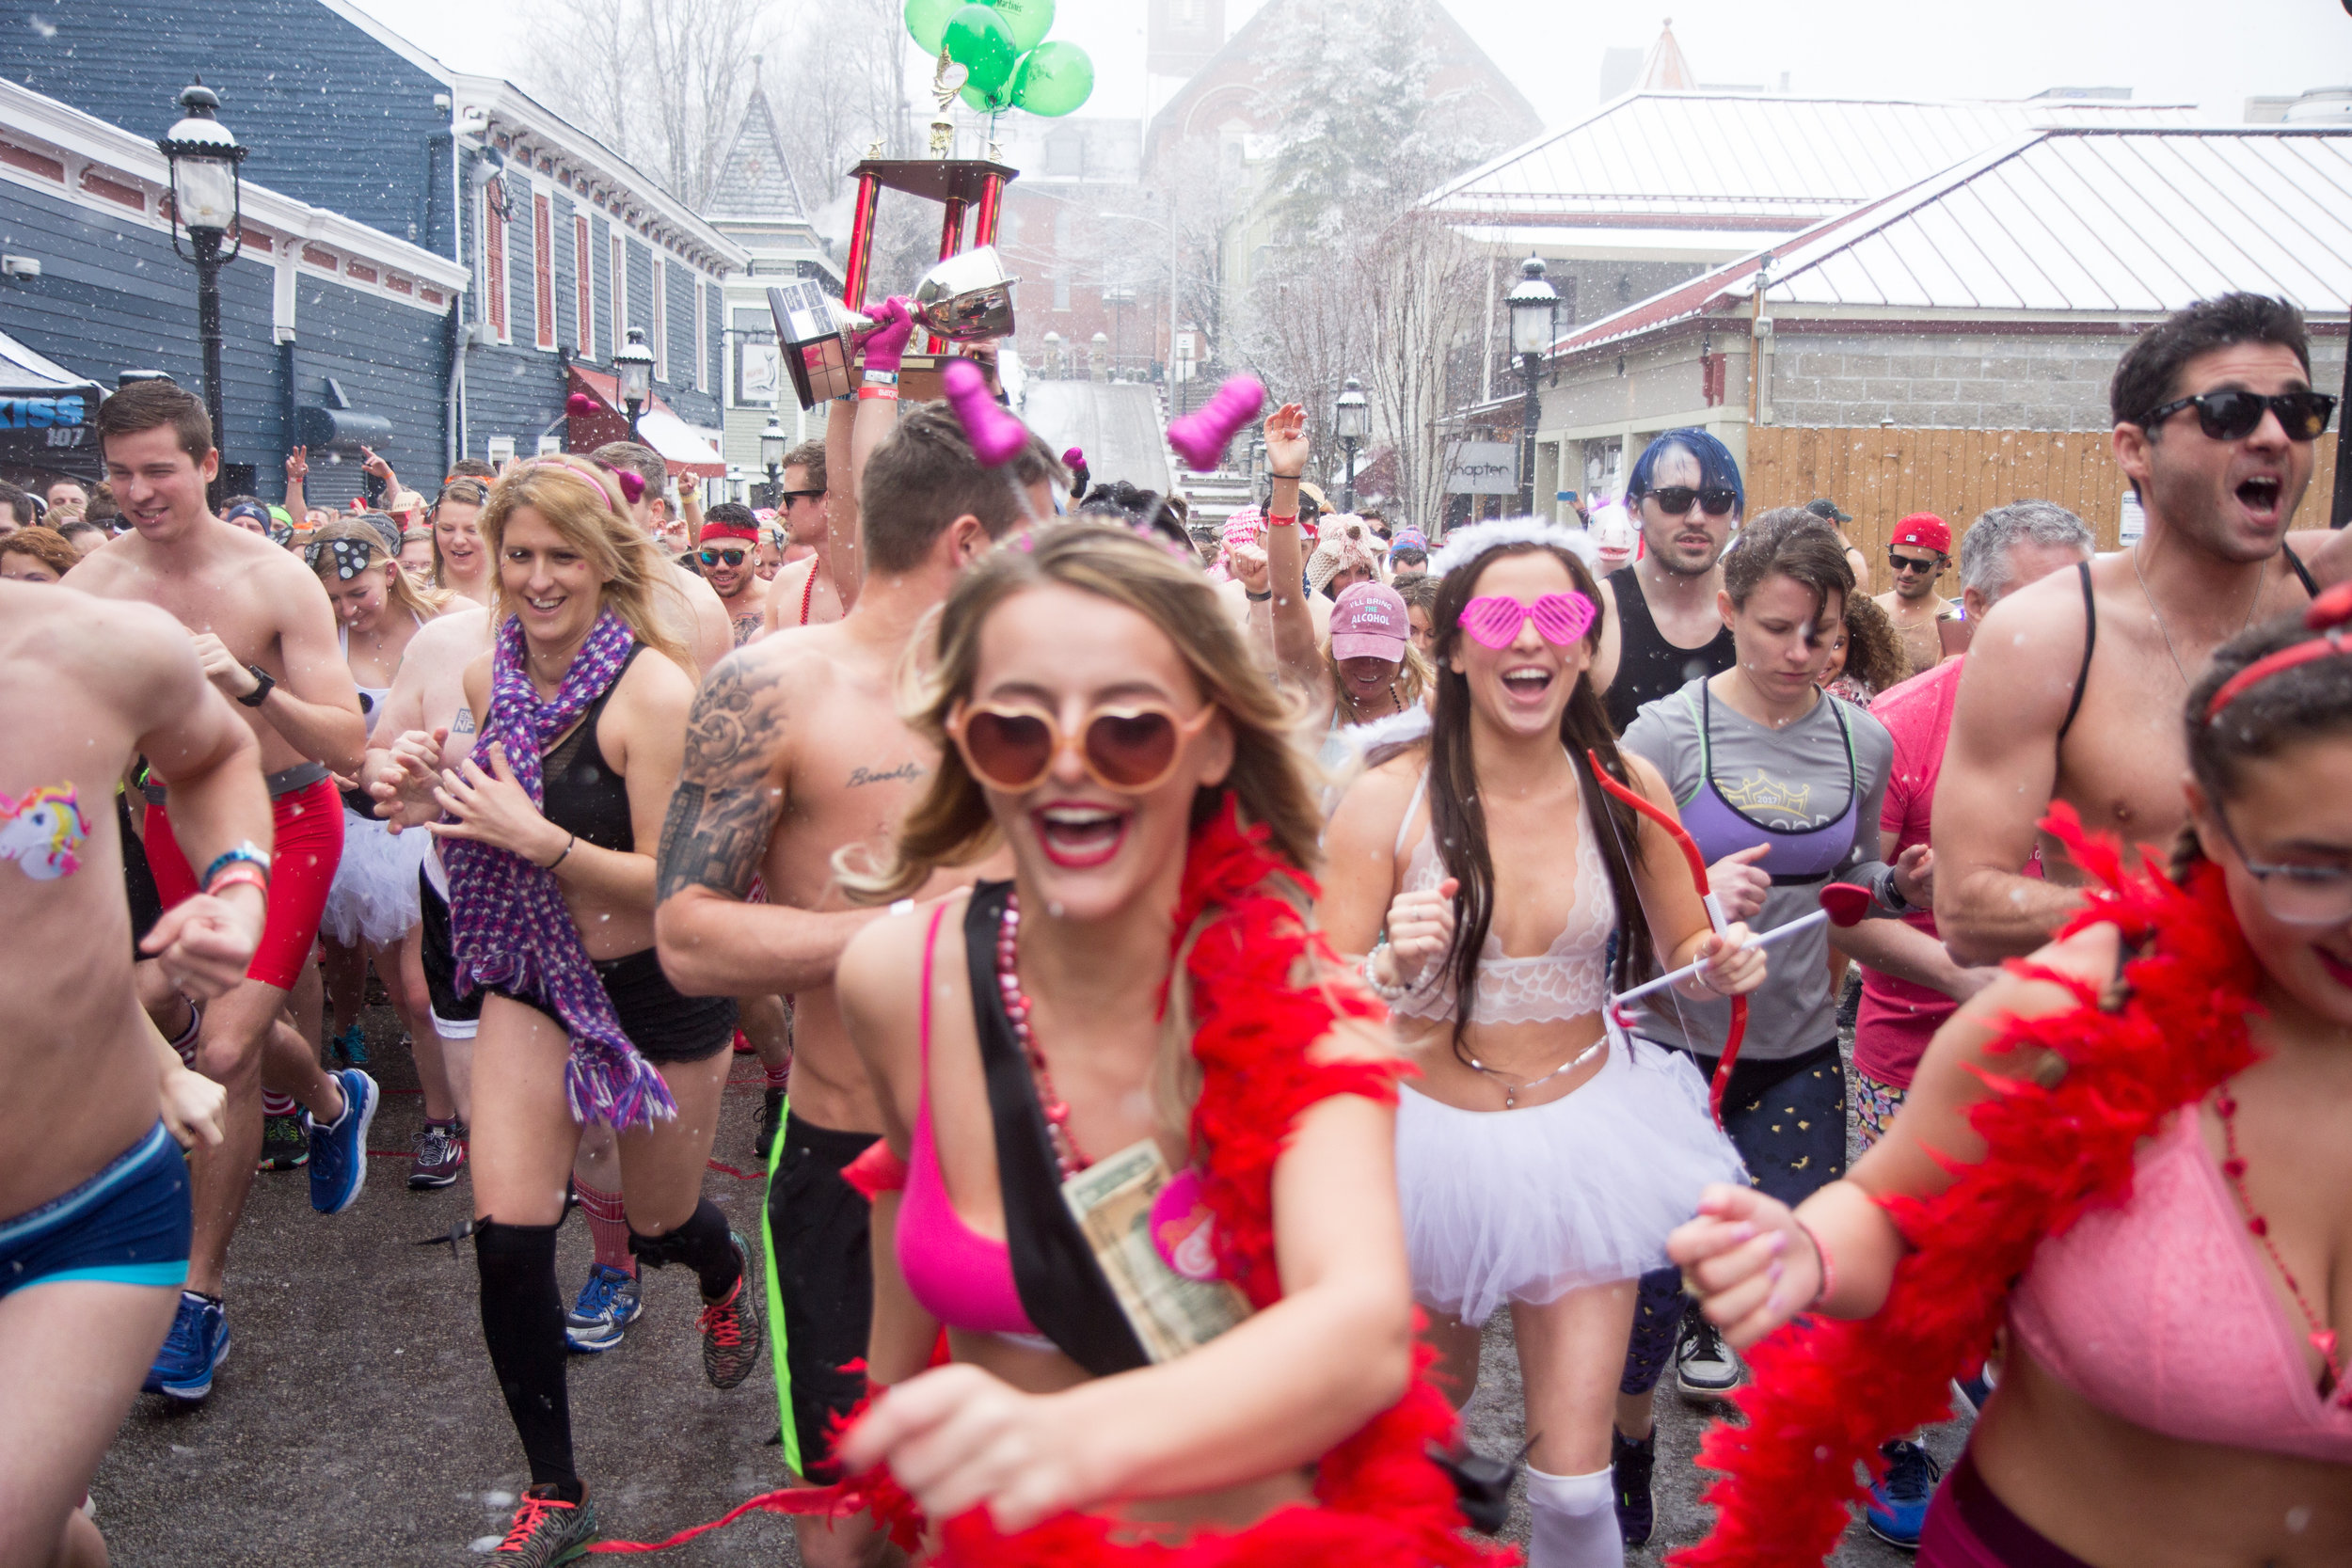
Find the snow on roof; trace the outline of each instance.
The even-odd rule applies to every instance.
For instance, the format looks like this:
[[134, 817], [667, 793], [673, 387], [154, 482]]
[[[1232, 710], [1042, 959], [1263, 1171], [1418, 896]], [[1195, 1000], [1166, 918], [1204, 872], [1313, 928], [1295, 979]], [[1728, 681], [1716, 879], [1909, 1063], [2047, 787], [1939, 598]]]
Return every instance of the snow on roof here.
[[1756, 274], [1769, 257], [1766, 308], [2154, 316], [2227, 291], [2280, 295], [2316, 314], [2336, 315], [2352, 294], [2352, 127], [2258, 127], [2197, 130], [2044, 129], [1613, 314], [1562, 339], [1554, 352], [1587, 350], [1678, 320], [1754, 300]]
[[1733, 228], [1787, 232], [1907, 186], [2038, 126], [2186, 126], [2197, 119], [2194, 107], [2093, 101], [1945, 102], [1802, 98], [1740, 93], [1641, 91], [1623, 96], [1575, 125], [1538, 137], [1441, 186], [1422, 205], [1461, 223]]

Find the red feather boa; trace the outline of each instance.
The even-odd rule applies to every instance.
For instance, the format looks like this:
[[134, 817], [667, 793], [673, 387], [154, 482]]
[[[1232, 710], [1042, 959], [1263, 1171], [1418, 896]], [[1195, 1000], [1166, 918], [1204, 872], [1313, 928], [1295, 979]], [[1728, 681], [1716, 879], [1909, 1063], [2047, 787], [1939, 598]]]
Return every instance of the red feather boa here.
[[[1319, 895], [1313, 880], [1268, 850], [1264, 828], [1243, 829], [1232, 801], [1192, 835], [1174, 929], [1191, 982], [1195, 1053], [1205, 1077], [1190, 1127], [1194, 1146], [1206, 1153], [1202, 1196], [1213, 1214], [1220, 1270], [1261, 1309], [1282, 1297], [1273, 1237], [1272, 1173], [1299, 1117], [1323, 1099], [1348, 1093], [1393, 1105], [1399, 1062], [1314, 1062], [1307, 1052], [1341, 1018], [1381, 1020], [1385, 1009], [1352, 986], [1321, 983], [1309, 970], [1344, 968], [1282, 892], [1286, 883], [1307, 903]], [[1430, 1354], [1422, 1349], [1406, 1396], [1323, 1456], [1316, 1465], [1315, 1506], [1287, 1506], [1240, 1531], [1200, 1530], [1181, 1545], [1120, 1538], [1135, 1531], [1098, 1515], [1069, 1513], [1014, 1535], [999, 1533], [980, 1508], [946, 1522], [933, 1562], [948, 1568], [1285, 1568], [1327, 1564], [1361, 1568], [1492, 1568], [1517, 1561], [1517, 1553], [1466, 1537], [1452, 1481], [1427, 1456], [1454, 1434], [1456, 1415], [1423, 1375]], [[913, 1498], [880, 1465], [832, 1487], [789, 1489], [753, 1498], [728, 1518], [755, 1511], [832, 1515], [868, 1513], [903, 1546], [913, 1547], [925, 1525]], [[1186, 956], [1180, 946], [1204, 911], [1216, 911]], [[591, 1550], [646, 1550], [660, 1547], [601, 1543]], [[716, 1525], [673, 1536], [669, 1545]]]
[[1886, 1304], [1869, 1320], [1793, 1322], [1753, 1349], [1754, 1383], [1736, 1399], [1745, 1426], [1717, 1423], [1703, 1441], [1699, 1463], [1724, 1474], [1705, 1495], [1720, 1511], [1709, 1538], [1669, 1558], [1677, 1568], [1792, 1568], [1821, 1563], [1848, 1522], [1858, 1464], [1879, 1472], [1882, 1441], [1948, 1415], [1947, 1380], [1988, 1351], [2003, 1320], [2009, 1285], [2026, 1272], [2039, 1244], [2094, 1207], [2118, 1205], [2129, 1197], [2137, 1147], [2180, 1107], [2196, 1103], [2255, 1058], [2245, 1020], [2261, 972], [2230, 911], [2219, 868], [2201, 863], [2185, 886], [2171, 882], [2146, 858], [2138, 874], [2126, 874], [2115, 843], [2091, 840], [2063, 803], [2042, 823], [2104, 887], [2061, 934], [2111, 922], [2139, 954], [2125, 968], [2132, 997], [2118, 1013], [2099, 1007], [2099, 988], [2040, 966], [2011, 963], [2014, 972], [2063, 985], [2082, 1006], [2046, 1018], [2008, 1020], [1994, 1053], [2056, 1052], [2067, 1069], [2053, 1088], [2026, 1078], [1979, 1073], [1996, 1093], [1969, 1113], [1988, 1152], [1937, 1197], [1883, 1200], [1912, 1249], [1898, 1266]]

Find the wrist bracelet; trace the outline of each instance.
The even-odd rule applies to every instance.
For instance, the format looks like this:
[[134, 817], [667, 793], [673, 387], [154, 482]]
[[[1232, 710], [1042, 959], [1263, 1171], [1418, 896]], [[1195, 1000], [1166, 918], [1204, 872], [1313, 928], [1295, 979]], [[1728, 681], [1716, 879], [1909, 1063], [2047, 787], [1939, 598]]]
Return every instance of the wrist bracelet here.
[[1270, 589], [1262, 593], [1249, 591], [1245, 588], [1245, 597], [1251, 602], [1263, 602], [1271, 600], [1274, 593]]
[[884, 401], [898, 401], [899, 396], [898, 388], [894, 386], [865, 386], [860, 388], [856, 395], [859, 401], [874, 400]]
[[262, 885], [266, 887], [271, 863], [269, 855], [246, 839], [224, 851], [208, 865], [200, 882], [207, 890], [225, 868], [242, 863], [254, 866], [262, 878]]
[[543, 868], [551, 873], [563, 863], [577, 843], [577, 834], [572, 834], [567, 837], [567, 843], [558, 856]]
[[1296, 526], [1298, 522], [1298, 515], [1295, 513], [1287, 515], [1269, 514], [1266, 520], [1269, 527], [1284, 527]]
[[895, 387], [898, 384], [899, 376], [898, 371], [868, 368], [863, 372], [863, 383], [868, 386], [888, 386]]
[[1792, 1212], [1792, 1222], [1813, 1245], [1817, 1258], [1820, 1284], [1815, 1294], [1806, 1305], [1807, 1309], [1819, 1308], [1828, 1298], [1834, 1289], [1835, 1275], [1830, 1255], [1814, 1230]]
[[232, 863], [206, 881], [202, 890], [207, 896], [216, 896], [227, 888], [241, 884], [251, 885], [260, 892], [265, 903], [269, 895], [270, 886], [267, 873], [259, 866], [247, 862], [239, 862]]
[[1392, 1002], [1402, 1000], [1415, 988], [1408, 982], [1387, 983], [1377, 978], [1375, 960], [1378, 954], [1390, 946], [1384, 937], [1366, 957], [1360, 966], [1360, 972], [1369, 989], [1385, 1001]]

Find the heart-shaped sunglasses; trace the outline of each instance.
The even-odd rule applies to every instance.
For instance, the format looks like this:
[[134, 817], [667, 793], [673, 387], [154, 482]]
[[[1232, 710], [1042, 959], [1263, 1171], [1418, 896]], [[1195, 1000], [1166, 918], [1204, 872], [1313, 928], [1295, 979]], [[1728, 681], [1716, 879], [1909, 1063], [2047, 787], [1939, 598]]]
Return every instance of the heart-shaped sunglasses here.
[[1598, 615], [1594, 601], [1580, 592], [1544, 594], [1531, 605], [1509, 595], [1488, 595], [1470, 600], [1461, 611], [1457, 623], [1471, 638], [1488, 649], [1502, 650], [1517, 640], [1524, 624], [1532, 618], [1541, 638], [1554, 646], [1564, 647], [1581, 640]]

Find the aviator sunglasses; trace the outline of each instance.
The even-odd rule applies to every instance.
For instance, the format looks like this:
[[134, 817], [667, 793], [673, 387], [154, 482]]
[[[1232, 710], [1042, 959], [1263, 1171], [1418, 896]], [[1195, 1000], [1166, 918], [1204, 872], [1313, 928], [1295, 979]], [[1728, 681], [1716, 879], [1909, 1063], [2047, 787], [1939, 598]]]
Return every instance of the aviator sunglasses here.
[[1694, 501], [1709, 515], [1728, 515], [1738, 504], [1738, 493], [1728, 486], [1713, 486], [1703, 488], [1677, 485], [1655, 488], [1646, 493], [1659, 506], [1662, 514], [1669, 516], [1682, 516], [1689, 513]]
[[1468, 635], [1485, 647], [1498, 651], [1514, 643], [1526, 621], [1533, 620], [1540, 636], [1553, 646], [1564, 647], [1581, 640], [1598, 613], [1594, 602], [1581, 592], [1545, 594], [1530, 605], [1509, 595], [1488, 595], [1470, 600], [1456, 620]]
[[2338, 400], [2335, 396], [2305, 389], [2266, 396], [2237, 388], [2228, 388], [2181, 398], [2152, 410], [2139, 423], [2151, 431], [2181, 409], [2195, 406], [2203, 434], [2216, 440], [2238, 440], [2249, 436], [2260, 424], [2265, 411], [2275, 412], [2287, 437], [2297, 442], [2312, 442], [2326, 431]]
[[945, 724], [973, 775], [987, 787], [1009, 794], [1025, 792], [1044, 781], [1064, 751], [1075, 751], [1087, 775], [1105, 789], [1126, 794], [1147, 793], [1168, 780], [1178, 765], [1184, 744], [1199, 733], [1217, 709], [1210, 703], [1186, 720], [1164, 704], [1149, 701], [1104, 704], [1089, 710], [1074, 735], [1065, 734], [1053, 713], [1030, 705], [957, 705]]
[[1899, 574], [1920, 572], [1935, 575], [1940, 574], [1936, 557], [1915, 558], [1896, 554], [1890, 550], [1888, 558], [1892, 569]]
[[707, 566], [723, 563], [732, 568], [742, 564], [749, 553], [745, 548], [722, 549], [714, 547], [703, 547], [698, 552], [698, 557], [702, 563]]

